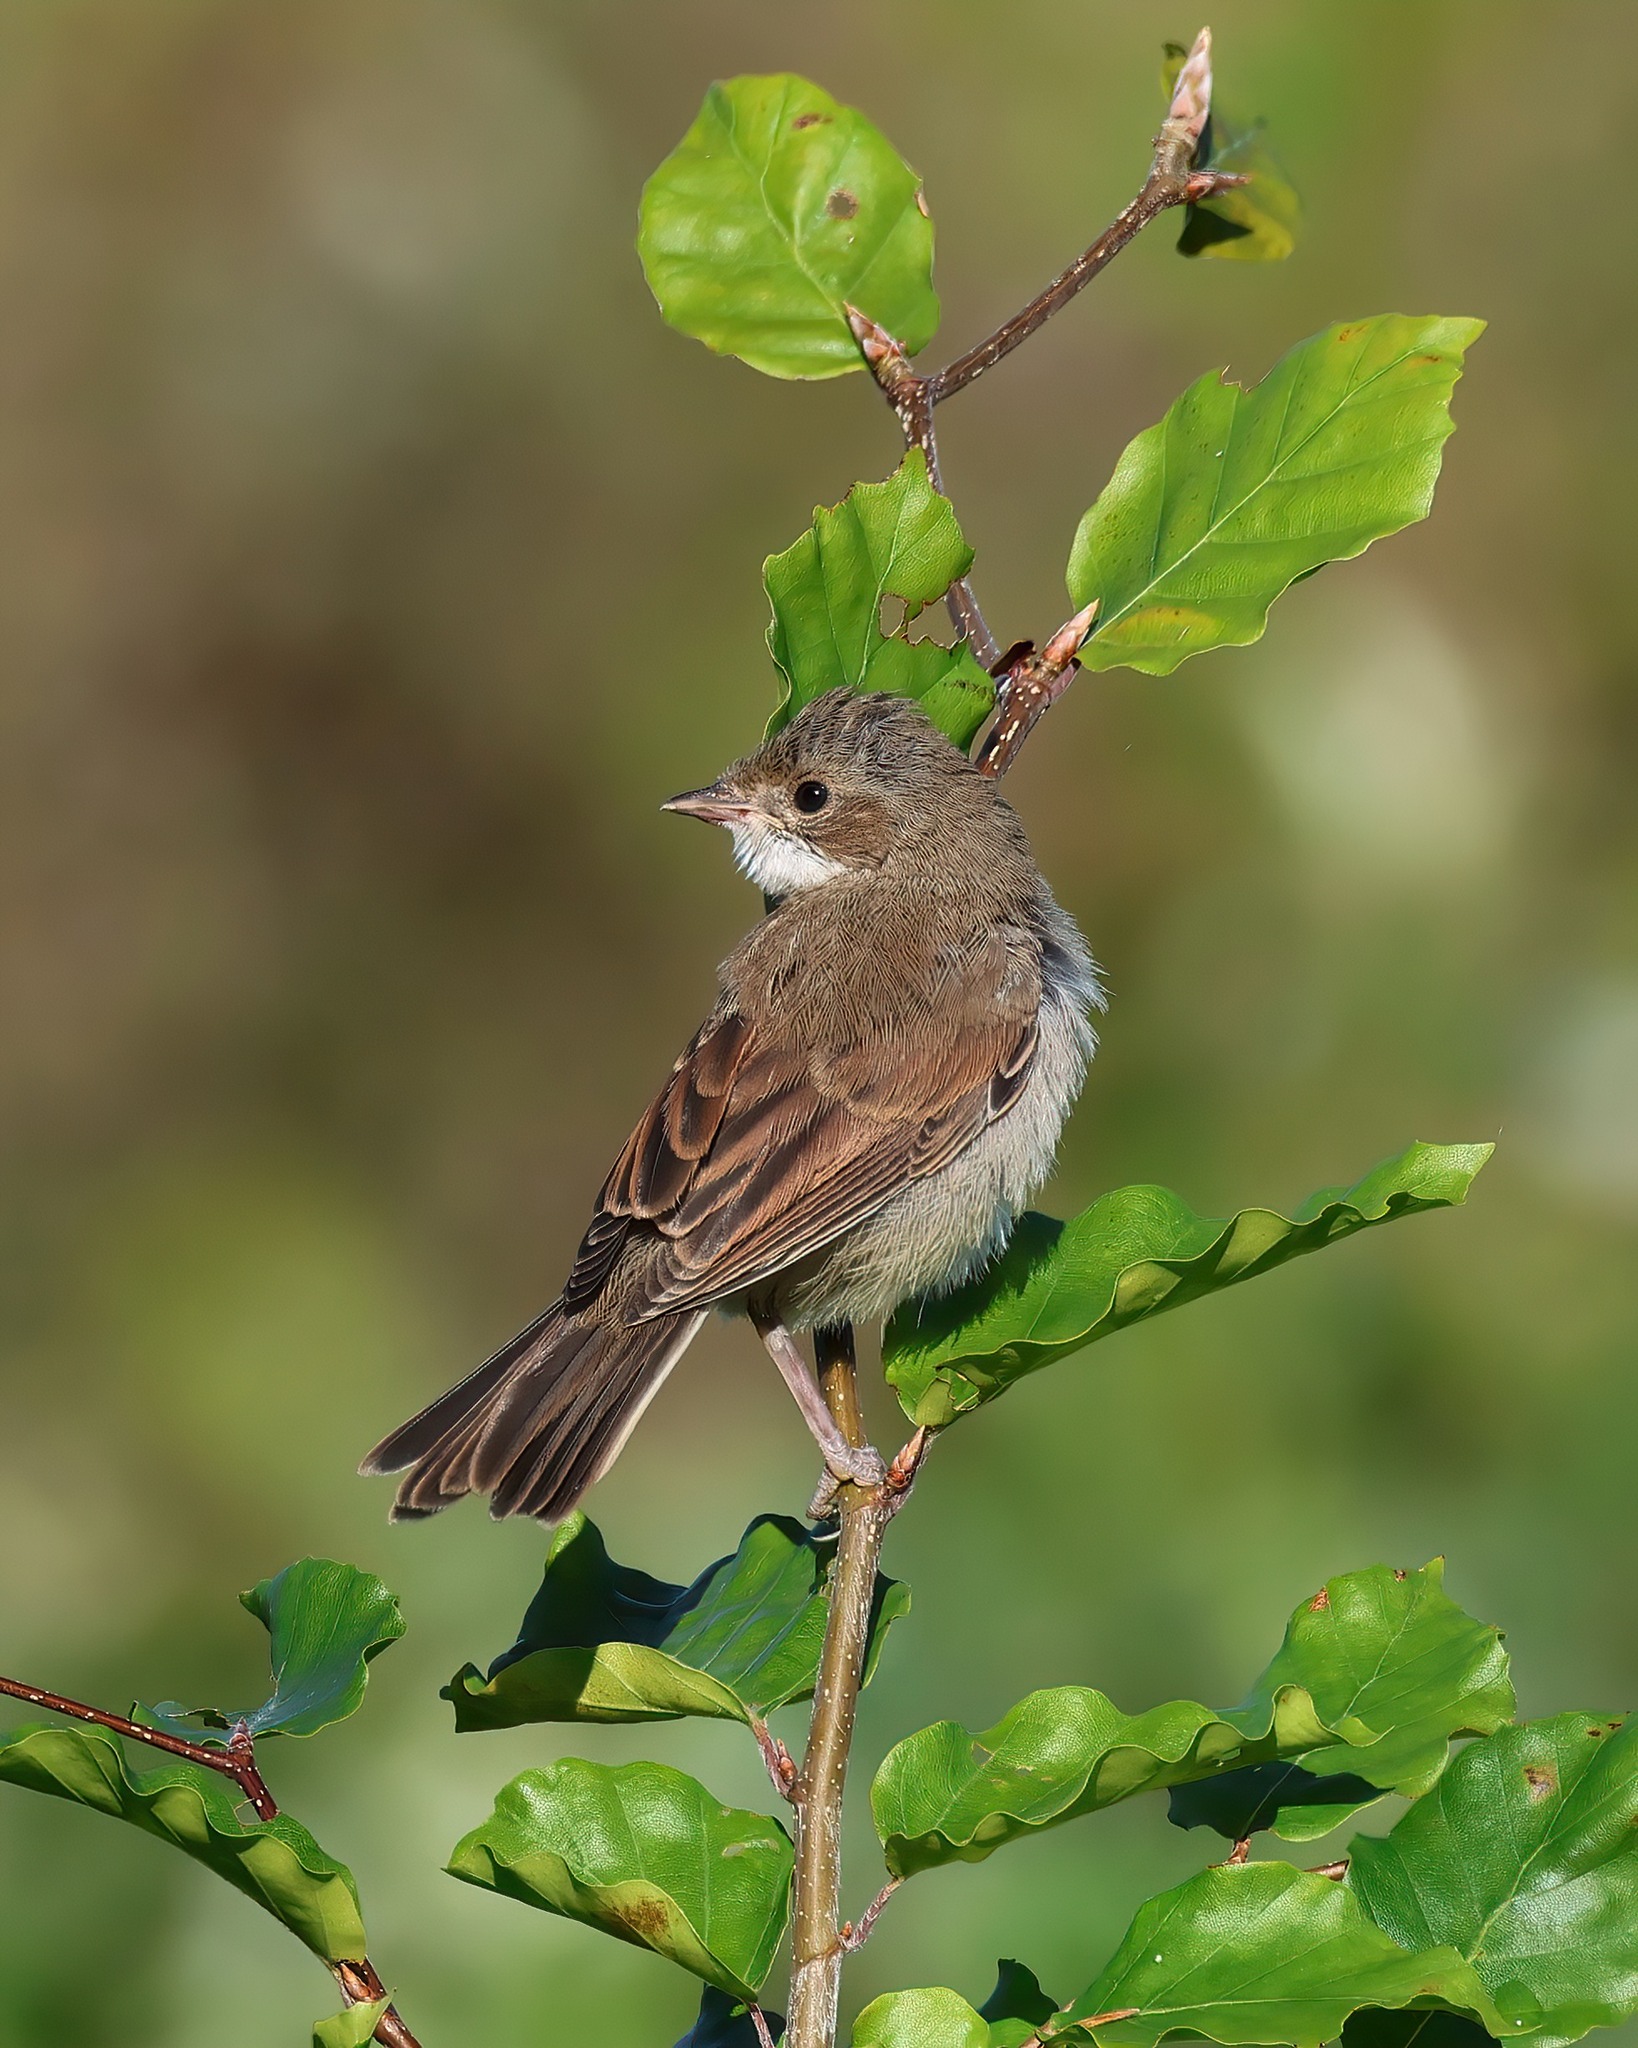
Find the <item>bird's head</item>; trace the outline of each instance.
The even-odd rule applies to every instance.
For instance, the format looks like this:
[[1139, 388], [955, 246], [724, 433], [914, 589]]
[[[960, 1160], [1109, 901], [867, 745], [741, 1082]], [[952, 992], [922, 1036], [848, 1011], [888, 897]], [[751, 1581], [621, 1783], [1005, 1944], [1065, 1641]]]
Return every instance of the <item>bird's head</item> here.
[[663, 808], [724, 826], [732, 833], [736, 860], [747, 876], [770, 896], [782, 897], [853, 874], [882, 870], [919, 846], [945, 845], [980, 813], [994, 810], [994, 790], [913, 702], [902, 697], [837, 689], [808, 703], [793, 721], [706, 786], [672, 798]]

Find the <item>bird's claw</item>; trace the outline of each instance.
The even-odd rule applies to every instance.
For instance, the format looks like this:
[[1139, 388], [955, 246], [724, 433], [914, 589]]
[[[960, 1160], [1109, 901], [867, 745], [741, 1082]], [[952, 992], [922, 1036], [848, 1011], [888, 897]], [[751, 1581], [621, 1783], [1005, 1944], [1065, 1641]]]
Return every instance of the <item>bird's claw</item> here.
[[879, 1452], [870, 1445], [860, 1447], [847, 1446], [825, 1452], [826, 1473], [837, 1485], [852, 1484], [865, 1489], [876, 1489], [886, 1481], [887, 1467]]

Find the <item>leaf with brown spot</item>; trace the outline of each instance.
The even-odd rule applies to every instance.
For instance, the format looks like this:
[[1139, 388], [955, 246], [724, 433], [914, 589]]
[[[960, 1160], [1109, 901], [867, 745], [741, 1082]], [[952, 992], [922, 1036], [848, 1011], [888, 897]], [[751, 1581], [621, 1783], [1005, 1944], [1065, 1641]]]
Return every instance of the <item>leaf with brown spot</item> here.
[[867, 368], [845, 313], [850, 304], [880, 324], [913, 354], [932, 339], [940, 306], [932, 282], [933, 231], [916, 174], [869, 119], [797, 75], [736, 77], [712, 86], [691, 129], [644, 186], [638, 243], [645, 276], [667, 322], [711, 347], [780, 378], [828, 378]]
[[[1433, 1791], [1411, 1808], [1384, 1839], [1356, 1838], [1351, 1847], [1350, 1885], [1378, 1925], [1405, 1946], [1448, 1945], [1469, 1959], [1503, 2013], [1505, 2037], [1553, 2048], [1638, 2014], [1638, 1721], [1595, 1729], [1589, 1715], [1571, 1713], [1500, 1730], [1457, 1755]], [[1387, 2048], [1395, 2033], [1364, 2016], [1348, 2033], [1349, 2048]]]
[[737, 2000], [751, 1999], [765, 1979], [786, 1924], [793, 1851], [785, 1830], [770, 1817], [725, 1806], [697, 1781], [665, 1766], [644, 1761], [615, 1768], [572, 1758], [523, 1773], [500, 1792], [491, 1818], [459, 1842], [448, 1866], [457, 1878], [549, 1912], [577, 1920], [669, 1958]]
[[[979, 1861], [1005, 1843], [1112, 1805], [1143, 1791], [1175, 1787], [1172, 1816], [1181, 1826], [1207, 1824], [1234, 1838], [1270, 1826], [1289, 1839], [1312, 1839], [1388, 1790], [1418, 1793], [1438, 1775], [1454, 1730], [1497, 1727], [1514, 1709], [1497, 1631], [1470, 1618], [1443, 1593], [1438, 1560], [1399, 1583], [1381, 1566], [1331, 1580], [1323, 1607], [1305, 1601], [1291, 1618], [1282, 1646], [1240, 1707], [1218, 1714], [1187, 1700], [1128, 1716], [1091, 1688], [1064, 1685], [1033, 1693], [978, 1736], [951, 1720], [906, 1737], [885, 1758], [872, 1789], [872, 1808], [890, 1871], [900, 1876], [953, 1861]], [[1305, 1776], [1326, 1779], [1315, 1799], [1272, 1797], [1253, 1767], [1300, 1762]]]

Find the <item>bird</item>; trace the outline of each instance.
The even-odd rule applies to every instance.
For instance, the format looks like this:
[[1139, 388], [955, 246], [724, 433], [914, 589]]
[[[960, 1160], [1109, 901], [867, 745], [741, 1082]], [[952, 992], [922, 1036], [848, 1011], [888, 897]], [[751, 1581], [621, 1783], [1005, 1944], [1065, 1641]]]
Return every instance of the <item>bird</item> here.
[[764, 893], [764, 914], [719, 968], [717, 1001], [632, 1132], [607, 1178], [558, 1298], [474, 1372], [381, 1441], [360, 1466], [365, 1474], [401, 1474], [392, 1519], [423, 1519], [470, 1493], [489, 1494], [491, 1515], [561, 1520], [609, 1467], [713, 1309], [750, 1319], [819, 1445], [830, 1483], [880, 1484], [885, 1469], [875, 1449], [851, 1445], [829, 1414], [796, 1336], [886, 1320], [900, 1304], [949, 1291], [993, 1260], [1046, 1175], [1097, 1042], [1091, 1017], [1106, 1004], [1100, 973], [1076, 924], [1054, 899], [1013, 807], [910, 697], [837, 688], [819, 697], [710, 784], [673, 797], [661, 808], [727, 829], [739, 869]]

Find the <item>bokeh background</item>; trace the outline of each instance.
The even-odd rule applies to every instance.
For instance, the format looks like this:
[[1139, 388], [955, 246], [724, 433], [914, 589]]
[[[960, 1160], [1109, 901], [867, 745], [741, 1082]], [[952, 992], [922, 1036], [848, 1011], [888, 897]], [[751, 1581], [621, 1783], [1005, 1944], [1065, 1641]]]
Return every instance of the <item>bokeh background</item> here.
[[[870, 110], [927, 178], [947, 317], [931, 361], [962, 349], [1060, 267], [1135, 189], [1158, 110], [1158, 44], [1199, 26], [1167, 0], [645, 0], [2, 0], [0, 35], [0, 1136], [4, 1151], [0, 1668], [103, 1701], [251, 1693], [263, 1645], [234, 1592], [305, 1552], [353, 1558], [401, 1590], [411, 1627], [348, 1726], [268, 1758], [282, 1799], [360, 1874], [378, 1962], [426, 2042], [664, 2048], [692, 2012], [691, 1985], [662, 1962], [454, 1884], [439, 1865], [506, 1777], [551, 1753], [667, 1757], [743, 1804], [769, 1798], [751, 1745], [728, 1726], [451, 1738], [438, 1684], [506, 1643], [539, 1570], [541, 1533], [468, 1510], [397, 1532], [353, 1463], [378, 1433], [532, 1315], [556, 1283], [608, 1158], [711, 995], [713, 965], [757, 909], [716, 839], [655, 808], [750, 742], [772, 698], [758, 568], [824, 502], [896, 461], [893, 423], [864, 380], [776, 385], [663, 329], [630, 249], [637, 192], [716, 74], [795, 67]], [[1125, 441], [1207, 367], [1256, 378], [1286, 346], [1337, 318], [1389, 309], [1484, 315], [1433, 520], [1285, 596], [1263, 643], [1151, 678], [1083, 680], [1008, 785], [1116, 996], [1052, 1200], [1077, 1207], [1123, 1181], [1163, 1180], [1210, 1214], [1350, 1179], [1413, 1137], [1502, 1141], [1468, 1208], [1381, 1233], [1063, 1363], [951, 1434], [891, 1544], [916, 1600], [863, 1716], [860, 1775], [895, 1735], [949, 1713], [981, 1726], [1037, 1684], [1094, 1682], [1124, 1705], [1239, 1698], [1296, 1601], [1334, 1570], [1448, 1554], [1456, 1596], [1508, 1629], [1526, 1707], [1624, 1709], [1638, 1690], [1633, 1468], [1638, 1447], [1638, 1016], [1632, 203], [1619, 169], [1638, 23], [1626, 0], [1216, 0], [1219, 91], [1267, 115], [1307, 207], [1300, 252], [1283, 268], [1181, 262], [1156, 228], [1056, 324], [943, 415], [945, 465], [1002, 639], [1057, 624], [1069, 536]], [[336, 2003], [329, 1981], [270, 1920], [176, 1855], [84, 1812], [0, 1794], [0, 2043], [17, 2048], [279, 2048]], [[1091, 1978], [1138, 1898], [1214, 1853], [1148, 1802], [915, 1882], [856, 1967], [856, 1991], [939, 1981], [981, 1997], [995, 1954], [1023, 1955], [1062, 1998]], [[786, 1399], [742, 1330], [707, 1332], [594, 1502], [616, 1555], [686, 1580], [764, 1508], [800, 1508], [813, 1465]], [[850, 1890], [877, 1883], [863, 1822]]]

